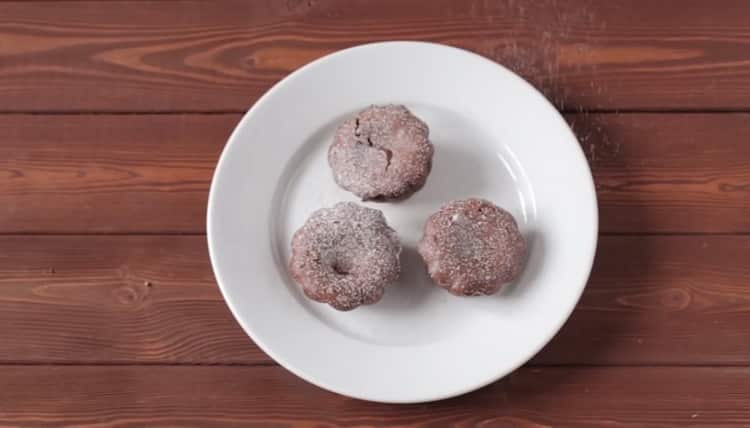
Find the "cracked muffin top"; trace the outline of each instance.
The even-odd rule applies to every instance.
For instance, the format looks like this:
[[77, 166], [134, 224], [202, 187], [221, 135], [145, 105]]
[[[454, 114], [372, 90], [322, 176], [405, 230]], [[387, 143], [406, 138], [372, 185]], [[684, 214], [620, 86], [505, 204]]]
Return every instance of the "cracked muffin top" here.
[[425, 183], [431, 169], [432, 158], [434, 149], [428, 138], [430, 129], [424, 122], [415, 116], [404, 105], [371, 106], [341, 124], [336, 132], [328, 153], [328, 160], [335, 180], [339, 186], [355, 194], [363, 200], [387, 201], [406, 198], [421, 188]]

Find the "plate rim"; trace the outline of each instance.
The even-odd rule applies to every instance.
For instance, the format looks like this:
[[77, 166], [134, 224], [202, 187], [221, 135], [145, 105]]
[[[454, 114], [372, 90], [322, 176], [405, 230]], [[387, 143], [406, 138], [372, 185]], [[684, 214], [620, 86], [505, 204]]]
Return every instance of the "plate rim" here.
[[545, 339], [536, 348], [529, 351], [527, 357], [512, 365], [510, 369], [500, 370], [483, 381], [439, 393], [435, 393], [418, 398], [405, 399], [396, 397], [390, 399], [374, 398], [365, 394], [352, 393], [330, 385], [296, 367], [273, 351], [270, 346], [255, 337], [243, 319], [238, 308], [229, 296], [218, 266], [217, 249], [213, 239], [213, 213], [216, 208], [216, 183], [231, 147], [237, 144], [237, 135], [256, 110], [270, 98], [283, 86], [309, 69], [340, 56], [359, 50], [385, 48], [398, 45], [404, 46], [440, 48], [455, 54], [467, 55], [503, 70], [507, 76], [514, 79], [541, 100], [545, 106], [559, 122], [563, 123], [569, 138], [578, 143], [577, 137], [554, 105], [536, 87], [514, 72], [501, 64], [472, 51], [440, 43], [406, 40], [398, 40], [360, 44], [336, 51], [314, 60], [296, 69], [277, 82], [257, 99], [237, 123], [227, 139], [212, 174], [207, 203], [206, 226], [206, 236], [211, 267], [223, 299], [233, 316], [250, 340], [279, 365], [305, 381], [325, 390], [356, 399], [374, 402], [394, 404], [425, 403], [455, 397], [474, 391], [497, 381], [510, 374], [528, 362], [544, 348], [559, 332], [567, 322], [577, 306], [590, 278], [598, 245], [599, 223], [599, 206], [592, 171], [582, 147], [574, 143], [575, 149], [571, 149], [585, 166], [586, 174], [585, 186], [592, 202], [593, 210], [590, 214], [593, 220], [590, 226], [593, 230], [592, 241], [587, 245], [590, 251], [585, 260], [581, 262], [585, 275], [576, 295], [575, 302], [554, 329], [549, 329]]

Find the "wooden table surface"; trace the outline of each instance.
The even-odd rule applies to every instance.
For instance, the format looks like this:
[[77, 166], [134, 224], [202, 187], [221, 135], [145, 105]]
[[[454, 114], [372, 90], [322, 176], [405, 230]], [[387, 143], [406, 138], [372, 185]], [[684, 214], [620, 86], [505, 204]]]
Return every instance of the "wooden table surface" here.
[[[0, 426], [83, 426], [90, 427], [287, 425], [512, 426], [684, 426], [750, 425], [750, 1], [443, 0], [133, 1], [0, 2]], [[503, 64], [528, 79], [563, 111], [580, 139], [594, 173], [600, 205], [600, 243], [592, 278], [573, 316], [549, 346], [524, 367], [499, 382], [463, 397], [422, 405], [382, 405], [345, 398], [314, 387], [282, 369], [252, 343], [234, 321], [220, 295], [210, 268], [204, 234], [207, 191], [218, 154], [243, 112], [274, 83], [299, 66], [334, 50], [366, 42], [403, 39], [428, 40], [466, 48]]]

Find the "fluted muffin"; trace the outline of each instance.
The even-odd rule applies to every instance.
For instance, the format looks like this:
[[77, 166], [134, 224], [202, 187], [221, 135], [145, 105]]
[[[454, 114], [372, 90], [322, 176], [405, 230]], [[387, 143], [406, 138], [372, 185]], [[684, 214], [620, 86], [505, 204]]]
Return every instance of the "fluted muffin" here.
[[299, 284], [307, 297], [316, 301], [329, 304], [336, 309], [344, 311], [353, 309], [361, 305], [372, 304], [380, 300], [387, 286], [398, 279], [400, 272], [400, 261], [401, 245], [395, 231], [389, 227], [382, 212], [378, 210], [364, 207], [352, 202], [340, 202], [330, 208], [325, 208], [315, 211], [294, 235], [291, 244], [292, 254], [289, 265], [292, 278]]
[[423, 187], [430, 172], [434, 150], [429, 138], [429, 128], [424, 122], [415, 116], [404, 105], [372, 106], [360, 112], [340, 125], [336, 132], [328, 153], [328, 161], [338, 185], [365, 200], [388, 201], [406, 198]]
[[436, 284], [459, 296], [491, 295], [500, 290], [503, 285], [516, 279], [521, 273], [526, 255], [526, 242], [519, 230], [515, 220], [511, 214], [490, 202], [482, 199], [473, 198], [449, 202], [428, 218], [424, 227], [424, 234], [418, 245], [418, 251], [426, 264], [429, 275]]

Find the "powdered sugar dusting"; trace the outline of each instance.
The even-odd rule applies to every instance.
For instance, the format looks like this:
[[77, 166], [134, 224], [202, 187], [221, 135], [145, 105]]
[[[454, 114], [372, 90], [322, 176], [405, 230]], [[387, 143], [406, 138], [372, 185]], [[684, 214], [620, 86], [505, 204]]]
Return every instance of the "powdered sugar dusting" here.
[[333, 172], [335, 181], [343, 188], [350, 191], [365, 200], [388, 200], [402, 198], [410, 195], [423, 186], [430, 172], [434, 146], [428, 141], [429, 131], [428, 126], [402, 105], [386, 105], [384, 106], [371, 106], [345, 122], [338, 128], [328, 154], [328, 160]]
[[310, 299], [329, 304], [338, 310], [351, 310], [363, 304], [371, 304], [380, 300], [386, 287], [397, 279], [400, 273], [400, 257], [401, 246], [395, 231], [388, 226], [381, 211], [360, 206], [351, 202], [341, 202], [330, 208], [325, 208], [315, 211], [301, 228], [295, 232], [292, 241], [292, 256], [290, 262], [290, 269], [293, 279], [302, 286], [304, 292]]
[[429, 274], [436, 283], [456, 295], [488, 295], [497, 292], [502, 285], [515, 279], [521, 273], [526, 251], [526, 243], [510, 213], [485, 200], [473, 198], [465, 200], [450, 202], [428, 218], [424, 231], [424, 235], [418, 246], [418, 250], [427, 265]]

